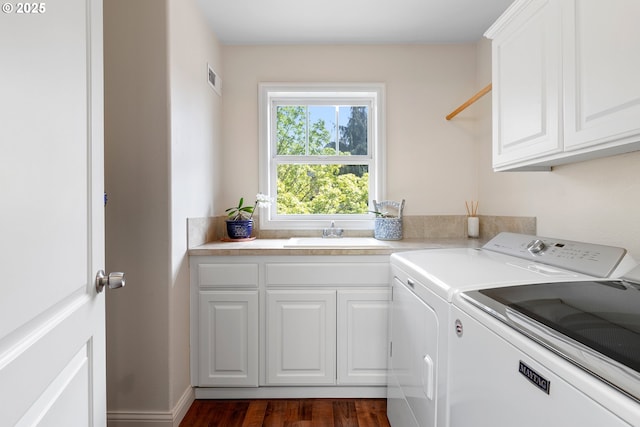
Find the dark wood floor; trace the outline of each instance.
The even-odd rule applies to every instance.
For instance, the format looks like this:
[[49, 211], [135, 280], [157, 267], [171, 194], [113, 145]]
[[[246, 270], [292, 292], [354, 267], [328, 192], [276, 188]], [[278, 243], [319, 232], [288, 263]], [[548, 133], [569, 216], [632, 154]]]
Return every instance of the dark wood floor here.
[[390, 427], [386, 414], [386, 399], [265, 399], [263, 400], [195, 400], [179, 427], [338, 427]]

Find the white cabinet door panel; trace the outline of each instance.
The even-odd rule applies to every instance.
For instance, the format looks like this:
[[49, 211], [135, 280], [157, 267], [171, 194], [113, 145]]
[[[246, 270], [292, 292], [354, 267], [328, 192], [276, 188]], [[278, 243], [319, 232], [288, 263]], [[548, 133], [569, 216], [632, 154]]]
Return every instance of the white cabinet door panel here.
[[266, 337], [267, 357], [267, 384], [311, 385], [335, 383], [336, 334], [336, 290], [268, 290], [266, 294], [267, 310], [267, 333]]
[[565, 119], [565, 150], [575, 149], [640, 134], [640, 59], [640, 28], [637, 24], [637, 19], [640, 15], [640, 3], [636, 0], [614, 0], [603, 2], [580, 0], [565, 1], [564, 21], [565, 89], [566, 106]]
[[376, 290], [338, 290], [338, 348], [338, 384], [386, 384], [387, 378], [388, 317], [389, 297], [389, 289], [380, 289]]
[[494, 167], [562, 151], [562, 142], [559, 137], [560, 89], [560, 47], [558, 41], [560, 30], [560, 15], [557, 11], [558, 6], [554, 1], [534, 0], [520, 15], [516, 16], [510, 26], [495, 38], [492, 45], [493, 65], [493, 105], [494, 125], [493, 132], [494, 150]]
[[258, 387], [258, 290], [255, 291], [200, 291], [199, 323], [200, 327], [199, 386], [242, 386]]

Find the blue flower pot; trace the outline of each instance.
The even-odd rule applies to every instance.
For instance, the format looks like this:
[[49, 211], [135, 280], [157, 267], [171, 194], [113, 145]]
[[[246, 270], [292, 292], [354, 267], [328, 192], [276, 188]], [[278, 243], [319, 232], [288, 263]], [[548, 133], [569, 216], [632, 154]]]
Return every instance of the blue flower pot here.
[[228, 237], [231, 239], [243, 239], [250, 238], [251, 236], [253, 225], [253, 220], [226, 220], [226, 225]]
[[402, 240], [403, 236], [402, 223], [402, 218], [387, 218], [379, 217], [375, 218], [374, 229], [374, 237], [379, 240]]

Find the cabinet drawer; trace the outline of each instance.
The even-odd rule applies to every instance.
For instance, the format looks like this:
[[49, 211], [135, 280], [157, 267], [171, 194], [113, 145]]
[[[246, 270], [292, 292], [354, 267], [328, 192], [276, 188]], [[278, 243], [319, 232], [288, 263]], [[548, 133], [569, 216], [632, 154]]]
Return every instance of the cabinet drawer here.
[[389, 283], [389, 263], [270, 263], [266, 266], [266, 281], [267, 285], [295, 286], [304, 285], [331, 286], [369, 286], [378, 285], [383, 286]]
[[198, 264], [197, 271], [198, 276], [197, 281], [199, 287], [224, 287], [228, 286], [245, 287], [250, 287], [254, 288], [258, 286], [259, 267], [258, 263], [244, 263], [240, 264]]

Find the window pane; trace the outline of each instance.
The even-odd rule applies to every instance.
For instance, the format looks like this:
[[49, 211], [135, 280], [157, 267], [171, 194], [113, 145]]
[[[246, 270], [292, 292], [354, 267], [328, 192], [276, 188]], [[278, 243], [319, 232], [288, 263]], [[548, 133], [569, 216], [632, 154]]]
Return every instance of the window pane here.
[[276, 213], [280, 215], [307, 214], [365, 214], [368, 210], [368, 201], [369, 178], [368, 167], [364, 165], [343, 165], [329, 164], [321, 165], [299, 164], [280, 164], [277, 168], [278, 181], [277, 208]]
[[309, 137], [310, 141], [310, 155], [322, 155], [335, 154], [337, 151], [336, 141], [338, 140], [337, 135], [337, 130], [336, 117], [337, 110], [335, 106], [314, 106], [310, 105], [308, 108], [310, 133]]
[[341, 106], [339, 110], [340, 140], [340, 150], [341, 154], [364, 155], [368, 155], [368, 108], [365, 106]]
[[[285, 106], [277, 106], [276, 126], [277, 132], [277, 155], [295, 155], [299, 156], [330, 155], [368, 155], [368, 106], [307, 105]], [[335, 143], [339, 140], [339, 145]]]
[[306, 155], [306, 108], [303, 106], [277, 106], [277, 149], [276, 151], [278, 155]]

